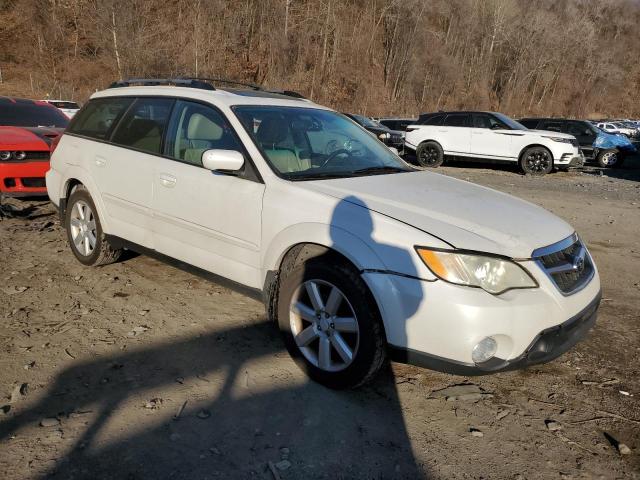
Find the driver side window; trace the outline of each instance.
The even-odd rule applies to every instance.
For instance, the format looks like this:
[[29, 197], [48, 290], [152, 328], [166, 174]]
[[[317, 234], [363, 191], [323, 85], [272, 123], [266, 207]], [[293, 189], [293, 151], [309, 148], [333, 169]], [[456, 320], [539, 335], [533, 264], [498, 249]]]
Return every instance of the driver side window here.
[[242, 148], [231, 126], [221, 113], [214, 109], [199, 103], [179, 100], [175, 105], [168, 131], [165, 152], [169, 157], [198, 166], [202, 166], [202, 154], [207, 150], [216, 149], [234, 150], [243, 153]]

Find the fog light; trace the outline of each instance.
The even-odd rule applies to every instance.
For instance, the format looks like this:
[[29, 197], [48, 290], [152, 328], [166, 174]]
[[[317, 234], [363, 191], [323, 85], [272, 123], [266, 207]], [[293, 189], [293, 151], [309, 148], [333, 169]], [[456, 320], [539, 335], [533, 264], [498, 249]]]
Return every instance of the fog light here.
[[497, 343], [495, 339], [491, 337], [486, 337], [473, 348], [472, 355], [472, 359], [476, 364], [484, 362], [488, 360], [494, 356], [497, 350]]

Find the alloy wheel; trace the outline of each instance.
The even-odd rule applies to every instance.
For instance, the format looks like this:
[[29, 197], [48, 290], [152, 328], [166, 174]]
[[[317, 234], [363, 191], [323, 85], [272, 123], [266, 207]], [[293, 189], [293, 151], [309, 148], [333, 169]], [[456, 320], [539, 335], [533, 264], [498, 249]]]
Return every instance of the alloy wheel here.
[[97, 241], [96, 230], [96, 220], [93, 212], [90, 206], [82, 200], [78, 200], [74, 204], [70, 213], [70, 229], [72, 241], [77, 252], [84, 256], [90, 256], [93, 252], [96, 246]]
[[438, 161], [439, 151], [433, 146], [426, 146], [421, 150], [419, 158], [421, 164], [425, 166], [430, 166], [435, 165]]
[[534, 150], [528, 154], [525, 160], [527, 171], [531, 173], [536, 174], [546, 173], [549, 169], [551, 165], [551, 161], [550, 156], [547, 151], [541, 150]]
[[602, 163], [607, 166], [612, 166], [616, 164], [617, 162], [617, 156], [616, 152], [607, 152], [602, 155]]
[[296, 345], [307, 360], [316, 367], [324, 371], [335, 372], [343, 370], [352, 363], [358, 350], [360, 335], [358, 322], [353, 308], [344, 294], [335, 285], [323, 280], [308, 280], [297, 288], [292, 298], [289, 311], [290, 326]]

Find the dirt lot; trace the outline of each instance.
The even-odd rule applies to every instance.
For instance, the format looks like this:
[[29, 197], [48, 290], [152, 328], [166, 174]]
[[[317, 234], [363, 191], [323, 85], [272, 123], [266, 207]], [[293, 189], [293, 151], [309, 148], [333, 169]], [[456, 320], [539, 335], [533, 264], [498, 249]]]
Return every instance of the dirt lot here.
[[[604, 295], [597, 326], [582, 344], [553, 363], [528, 370], [478, 378], [455, 377], [394, 363], [373, 384], [357, 391], [337, 392], [309, 383], [286, 354], [275, 328], [266, 322], [262, 304], [187, 273], [143, 256], [132, 256], [119, 263], [98, 269], [84, 268], [73, 258], [53, 210], [46, 202], [10, 202], [23, 216], [0, 221], [0, 386], [0, 469], [2, 479], [50, 478], [137, 479], [279, 478], [283, 479], [490, 478], [525, 479], [548, 478], [640, 478], [640, 161], [620, 170], [558, 173], [542, 178], [527, 178], [506, 169], [468, 166], [442, 167], [439, 172], [493, 187], [541, 205], [569, 221], [585, 239], [601, 271]], [[470, 382], [462, 399], [443, 388]]]

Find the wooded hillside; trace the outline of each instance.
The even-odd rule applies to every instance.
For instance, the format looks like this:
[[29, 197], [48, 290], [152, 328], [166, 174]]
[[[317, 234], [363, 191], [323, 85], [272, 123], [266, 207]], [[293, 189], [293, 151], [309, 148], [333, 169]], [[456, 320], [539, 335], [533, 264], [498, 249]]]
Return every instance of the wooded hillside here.
[[113, 79], [144, 76], [221, 76], [299, 91], [316, 101], [341, 109], [369, 114], [411, 114], [443, 108], [493, 109], [516, 115], [537, 114], [640, 116], [640, 2], [631, 0], [221, 0], [0, 0], [0, 94], [84, 100], [95, 90], [106, 87]]

